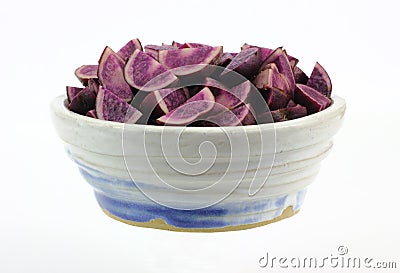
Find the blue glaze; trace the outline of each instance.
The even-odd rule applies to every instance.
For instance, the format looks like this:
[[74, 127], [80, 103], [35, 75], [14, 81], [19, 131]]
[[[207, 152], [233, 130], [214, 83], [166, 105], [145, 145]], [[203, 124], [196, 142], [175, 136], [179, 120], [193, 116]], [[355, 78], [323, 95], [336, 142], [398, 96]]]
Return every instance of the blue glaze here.
[[137, 189], [137, 188], [136, 184], [131, 181], [127, 180], [124, 180], [113, 177], [103, 175], [99, 176], [96, 176], [89, 172], [84, 168], [79, 166], [79, 170], [81, 174], [93, 187], [97, 188], [101, 188], [106, 191], [114, 187], [116, 191], [120, 191], [122, 189]]
[[[85, 165], [75, 159], [74, 160], [79, 166], [80, 172], [87, 182], [95, 188], [95, 196], [100, 206], [112, 214], [122, 219], [139, 222], [147, 222], [159, 218], [164, 220], [168, 224], [181, 228], [218, 228], [237, 225], [256, 223], [262, 221], [269, 220], [281, 215], [282, 211], [288, 206], [288, 195], [274, 197], [269, 199], [262, 199], [251, 197], [247, 200], [242, 202], [235, 202], [224, 200], [212, 206], [205, 208], [193, 210], [182, 210], [166, 207], [155, 202], [147, 198], [138, 188], [135, 183], [129, 180], [125, 180], [110, 176]], [[295, 199], [294, 210], [298, 210], [304, 199], [305, 189], [295, 194], [291, 200]], [[139, 183], [140, 187], [147, 187], [147, 183]], [[146, 189], [154, 188], [151, 186]]]
[[209, 209], [211, 208], [195, 210], [179, 210], [165, 207], [155, 203], [151, 204], [142, 204], [131, 201], [113, 199], [99, 192], [95, 192], [96, 198], [100, 206], [119, 218], [139, 222], [147, 222], [153, 219], [160, 218], [165, 220], [168, 224], [183, 228], [195, 228], [204, 227], [202, 228], [222, 227], [226, 225], [222, 217], [216, 217], [226, 213], [221, 209]]
[[304, 201], [306, 193], [306, 191], [308, 190], [304, 189], [300, 191], [299, 191], [296, 196], [296, 204], [295, 202], [294, 210], [298, 210], [300, 208]]
[[275, 202], [275, 206], [278, 207], [282, 207], [284, 206], [287, 199], [287, 195], [285, 196], [284, 196], [280, 198], [278, 198]]

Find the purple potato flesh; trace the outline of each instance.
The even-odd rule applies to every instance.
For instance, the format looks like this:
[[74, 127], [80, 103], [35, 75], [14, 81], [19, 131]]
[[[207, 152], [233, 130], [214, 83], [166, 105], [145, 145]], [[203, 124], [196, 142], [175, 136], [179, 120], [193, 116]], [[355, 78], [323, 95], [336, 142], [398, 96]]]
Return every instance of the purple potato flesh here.
[[274, 87], [273, 87], [266, 90], [262, 90], [262, 95], [263, 95], [270, 110], [276, 110], [282, 108], [284, 108], [287, 104], [291, 97], [284, 91]]
[[212, 92], [214, 87], [215, 88], [217, 93], [219, 89], [226, 89], [227, 87], [220, 82], [212, 78], [208, 77], [205, 80], [205, 86], [209, 87]]
[[219, 62], [219, 66], [226, 67], [238, 53], [223, 53], [221, 57]]
[[98, 69], [98, 65], [82, 65], [75, 70], [75, 75], [85, 87], [88, 83], [88, 80], [92, 78], [96, 78], [97, 80], [98, 74], [97, 76]]
[[79, 114], [84, 115], [90, 110], [94, 109], [95, 105], [96, 95], [88, 88], [90, 87], [86, 87], [80, 91], [71, 101], [68, 106], [68, 109], [74, 112]]
[[293, 69], [297, 64], [299, 61], [298, 59], [294, 57], [287, 54], [286, 50], [283, 50], [284, 53], [287, 57], [289, 61], [290, 65], [292, 69], [293, 71]]
[[124, 61], [110, 48], [106, 46], [99, 61], [98, 77], [100, 81], [102, 86], [113, 93], [120, 98], [125, 101], [131, 101], [133, 97], [133, 93], [129, 85], [125, 80], [124, 75]]
[[272, 72], [275, 73], [279, 73], [279, 70], [275, 63], [270, 63], [266, 65], [265, 68], [266, 69], [272, 69]]
[[271, 112], [274, 122], [278, 122], [283, 121], [290, 120], [302, 117], [307, 115], [307, 108], [301, 105], [297, 105], [295, 106], [289, 107], [272, 111]]
[[290, 87], [289, 88], [289, 83], [285, 75], [281, 73], [273, 73], [272, 78], [272, 86], [284, 91], [285, 92], [290, 96], [291, 96]]
[[291, 95], [289, 84], [287, 79], [284, 74], [280, 73], [279, 73], [277, 69], [269, 68], [265, 70], [263, 70], [257, 75], [253, 81], [254, 85], [259, 89], [266, 89], [274, 87], [279, 89], [282, 90], [288, 94], [288, 96], [292, 96]]
[[164, 50], [174, 50], [178, 49], [174, 46], [170, 45], [147, 45], [143, 48], [145, 49], [145, 53], [148, 49], [149, 51], [153, 50], [157, 51]]
[[[261, 51], [262, 61], [264, 62], [269, 55], [270, 55], [275, 51], [272, 49], [261, 47], [245, 44], [241, 47], [243, 49], [255, 47], [260, 49]], [[290, 64], [293, 69], [297, 64], [299, 60], [298, 59], [287, 54], [285, 50], [282, 51], [287, 55]]]
[[95, 110], [99, 119], [118, 122], [123, 123], [136, 123], [143, 114], [138, 110], [117, 96], [112, 92], [106, 89], [107, 88], [100, 87], [99, 92], [96, 99], [96, 106]]
[[287, 103], [286, 108], [291, 107], [293, 107], [297, 105], [292, 99], [290, 101], [289, 99], [288, 105]]
[[71, 102], [74, 97], [81, 91], [85, 88], [78, 87], [66, 86], [66, 90], [67, 94], [68, 102]]
[[227, 70], [222, 73], [223, 74], [227, 73], [229, 69], [235, 71], [248, 79], [253, 77], [257, 73], [262, 62], [261, 56], [260, 49], [256, 48], [249, 48], [243, 50], [238, 53], [226, 67]]
[[296, 66], [299, 61], [299, 60], [293, 57], [291, 58], [288, 57], [289, 62], [292, 69], [293, 70]]
[[177, 48], [181, 47], [183, 44], [175, 41], [173, 41], [171, 45]]
[[168, 113], [181, 105], [187, 101], [188, 97], [188, 90], [185, 88], [181, 88], [179, 89], [163, 89], [154, 91], [149, 93], [144, 99], [140, 105], [140, 110], [144, 113], [150, 113], [151, 118], [156, 119]]
[[[251, 105], [249, 104], [245, 104], [245, 105], [237, 107], [237, 108], [233, 110], [234, 113], [238, 111], [239, 108], [244, 107], [243, 111], [244, 110], [246, 110], [244, 117], [241, 122], [242, 125], [252, 125], [257, 124], [257, 123], [253, 114], [255, 113], [255, 112], [251, 110]], [[241, 113], [243, 113], [242, 111]], [[243, 114], [242, 115], [243, 117]]]
[[232, 126], [249, 125], [256, 124], [255, 118], [254, 117], [251, 112], [249, 104], [244, 104], [234, 109], [221, 112], [219, 114], [211, 116], [206, 120], [208, 125], [215, 126]]
[[189, 44], [187, 43], [183, 43], [185, 44], [181, 44], [178, 48], [179, 49], [191, 48]]
[[95, 109], [91, 109], [93, 110], [89, 110], [86, 114], [86, 116], [94, 118], [97, 118], [97, 114]]
[[257, 115], [257, 118], [256, 123], [259, 124], [265, 124], [274, 122], [273, 115], [272, 117], [271, 111], [266, 111]]
[[297, 83], [294, 97], [294, 101], [297, 103], [302, 105], [306, 107], [307, 109], [308, 114], [310, 114], [318, 112], [325, 109], [325, 108], [329, 106], [331, 102], [330, 99], [323, 95], [321, 93], [314, 89], [306, 85], [298, 84]]
[[224, 106], [229, 109], [232, 109], [245, 102], [247, 99], [250, 93], [251, 89], [251, 85], [250, 81], [246, 81], [242, 83], [227, 90], [228, 89], [221, 89], [220, 93], [215, 97], [215, 102]]
[[194, 73], [199, 71], [205, 68], [204, 64], [205, 65], [211, 64], [212, 65], [218, 62], [222, 54], [222, 47], [205, 47], [193, 48], [187, 48], [175, 50], [163, 50], [159, 51], [159, 62], [169, 69], [173, 69], [173, 73], [176, 75], [186, 75]]
[[136, 49], [143, 50], [141, 43], [139, 40], [140, 39], [132, 39], [117, 52], [118, 55], [126, 62]]
[[97, 94], [100, 86], [98, 79], [89, 79], [88, 82], [88, 86], [92, 92], [95, 92], [93, 93]]
[[196, 121], [201, 117], [208, 113], [213, 109], [215, 102], [214, 96], [213, 95], [209, 88], [205, 87], [195, 95], [183, 104], [167, 114], [157, 119], [157, 123], [161, 124], [170, 125], [187, 125]]
[[185, 44], [181, 44], [177, 47], [180, 49], [187, 48], [194, 48], [207, 47], [211, 47], [211, 46], [199, 43], [183, 43]]
[[209, 87], [213, 94], [214, 95], [216, 104], [219, 104], [223, 106], [228, 109], [232, 109], [245, 102], [250, 94], [251, 88], [251, 82], [247, 80], [240, 84], [236, 86], [229, 88], [226, 87], [216, 80], [212, 78], [206, 78], [205, 86]]
[[298, 67], [296, 65], [293, 69], [294, 76], [295, 80], [296, 83], [305, 84], [307, 84], [308, 78], [309, 80], [308, 76]]
[[275, 87], [287, 92], [290, 96], [289, 85], [287, 78], [282, 73], [276, 72], [275, 73], [273, 69], [267, 69], [262, 71], [257, 75], [253, 81], [253, 82], [257, 88], [262, 89], [267, 89], [271, 87]]
[[136, 123], [152, 125], [189, 126], [234, 126], [287, 121], [325, 110], [331, 103], [332, 82], [324, 68], [317, 61], [311, 74], [306, 73], [297, 66], [299, 60], [287, 54], [286, 50], [281, 47], [274, 49], [244, 44], [239, 53], [223, 52], [223, 46], [214, 47], [204, 44], [187, 42], [181, 43], [174, 41], [170, 44], [152, 45], [142, 46], [139, 39], [132, 39], [117, 52], [106, 46], [97, 65], [83, 65], [75, 70], [75, 74], [84, 87], [67, 86], [66, 90], [68, 101], [67, 108], [75, 113], [98, 119], [126, 123]]
[[146, 53], [156, 60], [158, 61], [159, 57], [158, 58], [159, 52], [159, 51], [164, 50], [176, 50], [177, 48], [171, 45], [165, 45], [161, 46], [157, 45], [146, 45], [144, 49]]
[[260, 51], [261, 58], [261, 62], [264, 62], [266, 59], [274, 50], [272, 49], [261, 47], [245, 44], [240, 48], [243, 50], [249, 48], [258, 48]]
[[325, 96], [329, 98], [330, 98], [332, 89], [332, 84], [330, 78], [328, 74], [322, 66], [317, 62], [314, 67], [309, 79], [308, 80], [306, 85], [313, 88], [318, 91]]
[[176, 76], [169, 71], [168, 71], [166, 67], [161, 64], [145, 53], [139, 50], [135, 50], [135, 51], [128, 60], [125, 67], [124, 72], [125, 78], [129, 85], [142, 91], [148, 91], [148, 92], [165, 88], [177, 80]]
[[272, 69], [266, 69], [264, 70], [259, 72], [259, 73], [255, 78], [253, 81], [253, 84], [259, 89], [267, 89], [271, 87], [272, 87], [272, 76], [273, 72]]
[[283, 48], [277, 48], [265, 61], [261, 66], [260, 71], [264, 70], [268, 64], [273, 63], [275, 63], [280, 73], [284, 74], [288, 81], [289, 85], [289, 90], [290, 96], [294, 96], [293, 95], [295, 88], [295, 81], [292, 69], [287, 56], [282, 49]]
[[204, 100], [209, 101], [215, 102], [215, 100], [214, 96], [208, 87], [204, 87], [196, 94], [190, 98], [186, 101], [187, 103], [191, 102]]
[[221, 90], [227, 90], [228, 88], [220, 82], [212, 78], [207, 77], [205, 81], [205, 86], [209, 88], [215, 97], [219, 96], [219, 95], [221, 92]]

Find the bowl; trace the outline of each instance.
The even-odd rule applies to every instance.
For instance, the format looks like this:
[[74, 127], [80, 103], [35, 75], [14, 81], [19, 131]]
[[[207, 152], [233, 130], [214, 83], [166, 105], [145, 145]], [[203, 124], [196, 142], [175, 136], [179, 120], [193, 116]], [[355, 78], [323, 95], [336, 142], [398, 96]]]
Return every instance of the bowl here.
[[321, 161], [327, 156], [333, 145], [332, 138], [341, 127], [346, 107], [344, 99], [337, 96], [332, 96], [332, 104], [326, 109], [320, 112], [290, 121], [257, 125], [230, 127], [185, 127], [126, 124], [100, 120], [80, 115], [69, 111], [66, 106], [67, 101], [65, 96], [59, 96], [52, 101], [51, 110], [54, 126], [60, 138], [64, 141], [66, 152], [77, 165], [80, 172], [84, 178], [93, 188], [98, 203], [105, 214], [119, 221], [136, 226], [176, 231], [205, 232], [240, 230], [257, 227], [278, 221], [294, 215], [299, 211], [303, 203], [307, 189], [319, 172]]

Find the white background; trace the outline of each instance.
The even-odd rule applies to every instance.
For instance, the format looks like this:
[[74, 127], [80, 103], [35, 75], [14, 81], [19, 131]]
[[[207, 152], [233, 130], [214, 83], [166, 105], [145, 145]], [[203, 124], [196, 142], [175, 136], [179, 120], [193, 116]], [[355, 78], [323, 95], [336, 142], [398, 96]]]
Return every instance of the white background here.
[[[382, 261], [397, 261], [397, 270], [381, 270], [373, 272], [398, 272], [400, 266], [399, 205], [400, 100], [399, 77], [400, 51], [398, 2], [386, 0], [376, 1], [192, 1], [62, 1], [37, 0], [33, 1], [12, 1], [0, 6], [0, 77], [1, 151], [2, 167], [0, 203], [0, 272], [276, 272], [317, 272], [321, 270], [259, 268], [258, 261], [266, 252], [277, 257], [336, 256], [339, 245], [348, 246], [350, 257], [369, 257]], [[300, 59], [299, 66], [310, 74], [315, 61], [319, 61], [331, 75], [335, 94], [345, 97], [348, 105], [344, 126], [336, 136], [333, 150], [323, 164], [320, 174], [310, 187], [303, 208], [296, 216], [268, 226], [245, 231], [209, 234], [177, 233], [132, 227], [110, 219], [100, 211], [90, 187], [80, 176], [76, 167], [68, 158], [51, 124], [49, 104], [53, 98], [64, 92], [66, 85], [80, 85], [73, 73], [75, 67], [96, 62], [106, 44], [117, 50], [130, 39], [140, 37], [143, 44], [177, 41], [191, 41], [225, 46], [226, 51], [237, 51], [244, 42], [267, 47], [284, 46], [290, 54]], [[348, 272], [352, 270], [327, 268], [326, 272]]]

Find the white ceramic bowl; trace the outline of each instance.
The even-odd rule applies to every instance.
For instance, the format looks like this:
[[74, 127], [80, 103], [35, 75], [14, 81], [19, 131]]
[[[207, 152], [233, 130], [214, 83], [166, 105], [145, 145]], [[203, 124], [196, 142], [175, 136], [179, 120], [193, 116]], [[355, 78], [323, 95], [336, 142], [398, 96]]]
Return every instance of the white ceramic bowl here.
[[[326, 109], [318, 113], [294, 120], [277, 123], [247, 126], [218, 128], [192, 127], [150, 126], [103, 121], [73, 113], [65, 107], [66, 100], [65, 96], [58, 96], [51, 104], [53, 121], [58, 134], [65, 143], [66, 151], [77, 164], [81, 173], [88, 183], [93, 186], [98, 203], [106, 214], [117, 220], [138, 226], [179, 231], [216, 231], [239, 230], [264, 225], [293, 215], [301, 208], [307, 187], [315, 178], [319, 170], [321, 161], [325, 158], [332, 147], [332, 138], [342, 125], [346, 102], [338, 96], [333, 96], [333, 103]], [[198, 150], [198, 145], [205, 141], [211, 142], [214, 146], [206, 144]]]

